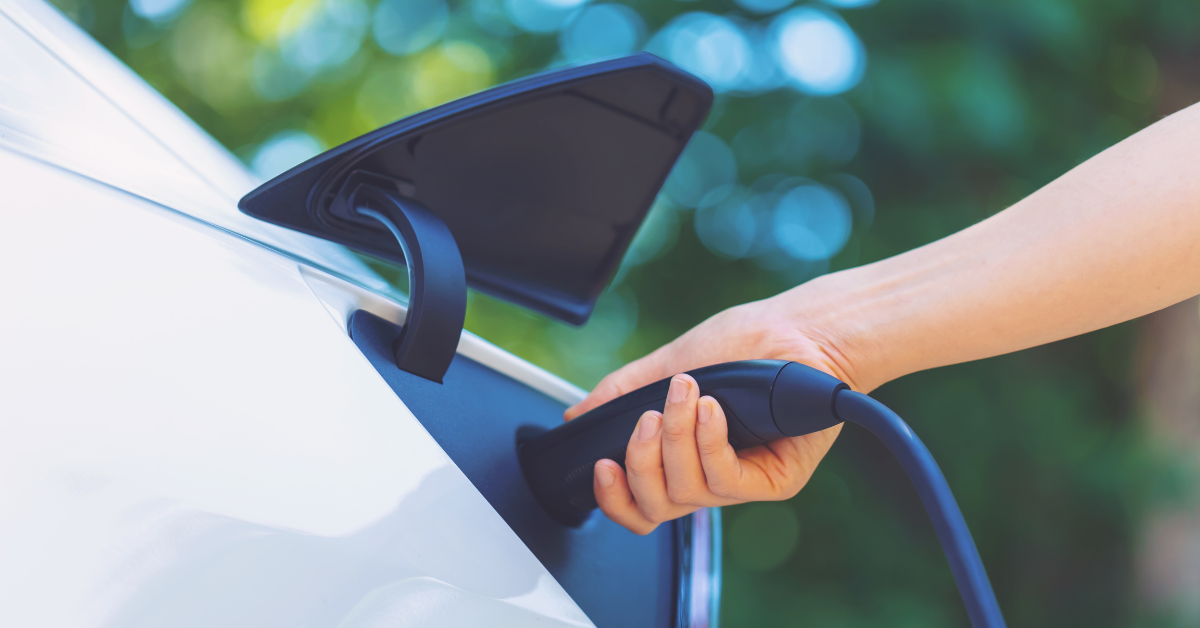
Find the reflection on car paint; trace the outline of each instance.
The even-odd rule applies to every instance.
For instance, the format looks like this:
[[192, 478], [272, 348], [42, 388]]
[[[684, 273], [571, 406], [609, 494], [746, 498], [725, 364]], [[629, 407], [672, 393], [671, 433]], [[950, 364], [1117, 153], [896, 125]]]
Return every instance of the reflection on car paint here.
[[0, 150], [0, 170], [10, 176], [9, 202], [32, 211], [13, 212], [0, 235], [0, 264], [10, 270], [4, 290], [11, 296], [0, 331], [2, 393], [0, 460], [0, 625], [136, 626], [151, 625], [295, 626], [299, 617], [323, 616], [336, 626], [372, 591], [410, 578], [428, 578], [568, 624], [586, 622], [580, 611], [377, 375], [306, 285], [295, 262], [266, 249], [82, 177]]

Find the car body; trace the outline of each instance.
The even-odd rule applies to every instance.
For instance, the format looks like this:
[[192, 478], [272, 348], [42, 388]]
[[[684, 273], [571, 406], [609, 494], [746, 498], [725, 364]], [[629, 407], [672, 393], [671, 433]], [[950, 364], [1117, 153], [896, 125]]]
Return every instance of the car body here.
[[[0, 177], [5, 189], [0, 237], [5, 303], [0, 330], [0, 626], [589, 626], [594, 620], [519, 537], [347, 336], [347, 319], [358, 309], [399, 324], [405, 316], [404, 298], [343, 247], [255, 220], [237, 211], [237, 200], [260, 183], [220, 145], [55, 9], [34, 0], [0, 0]], [[707, 512], [679, 529], [673, 594], [660, 600], [674, 626], [715, 624], [718, 530]], [[458, 354], [562, 405], [581, 399], [582, 390], [464, 331]], [[620, 595], [620, 584], [608, 574], [595, 587]]]

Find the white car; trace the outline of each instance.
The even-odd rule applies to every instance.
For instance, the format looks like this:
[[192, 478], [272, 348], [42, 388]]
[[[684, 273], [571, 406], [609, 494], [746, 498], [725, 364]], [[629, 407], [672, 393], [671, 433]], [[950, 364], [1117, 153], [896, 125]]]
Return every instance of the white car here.
[[[405, 321], [405, 300], [342, 246], [240, 213], [237, 202], [259, 184], [234, 157], [55, 9], [37, 0], [0, 0], [0, 179], [3, 189], [0, 259], [5, 274], [0, 329], [0, 626], [38, 627], [505, 626], [714, 626], [719, 588], [719, 524], [708, 510], [640, 538], [595, 515], [579, 526], [560, 525], [534, 505], [516, 467], [517, 424], [549, 428], [582, 390], [463, 331], [447, 382], [400, 385], [349, 336], [349, 320], [360, 309], [389, 326]], [[474, 241], [504, 245], [500, 232], [482, 222], [478, 233], [460, 238], [469, 282], [481, 286]], [[572, 316], [584, 320], [590, 307], [580, 301]], [[678, 149], [691, 133], [676, 129]], [[592, 289], [609, 277], [589, 277]]]

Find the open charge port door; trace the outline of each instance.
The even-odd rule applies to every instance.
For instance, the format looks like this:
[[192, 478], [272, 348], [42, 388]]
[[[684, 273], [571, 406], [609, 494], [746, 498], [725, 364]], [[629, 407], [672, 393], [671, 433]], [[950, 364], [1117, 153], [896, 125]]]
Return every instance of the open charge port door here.
[[[537, 503], [524, 478], [518, 455], [520, 441], [561, 424], [564, 404], [518, 381], [454, 352], [465, 301], [465, 285], [574, 325], [585, 324], [674, 164], [712, 105], [712, 90], [701, 81], [653, 55], [641, 54], [527, 77], [401, 120], [316, 156], [246, 195], [238, 208], [259, 219], [339, 243], [388, 262], [409, 267], [410, 285], [433, 286], [423, 300], [414, 290], [404, 326], [359, 309], [348, 321], [350, 336], [390, 386], [494, 508], [598, 627], [700, 628], [715, 625], [719, 549], [717, 512], [705, 510], [638, 537], [596, 512], [578, 526], [558, 523]], [[403, 338], [407, 328], [438, 336], [406, 354], [415, 338]]]

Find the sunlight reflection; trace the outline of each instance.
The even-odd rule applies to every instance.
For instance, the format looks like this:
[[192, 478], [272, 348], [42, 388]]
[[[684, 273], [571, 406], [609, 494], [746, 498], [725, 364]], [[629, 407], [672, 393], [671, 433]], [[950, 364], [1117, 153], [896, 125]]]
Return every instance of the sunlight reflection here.
[[669, 22], [652, 40], [648, 46], [649, 50], [666, 58], [683, 68], [701, 77], [717, 91], [725, 91], [736, 88], [743, 79], [754, 59], [751, 43], [744, 32], [728, 18], [701, 12], [683, 14]]
[[797, 88], [807, 93], [825, 95], [841, 93], [857, 85], [865, 71], [865, 52], [860, 41], [850, 28], [835, 13], [810, 7], [801, 7], [780, 15], [773, 24], [780, 68], [790, 77]]

